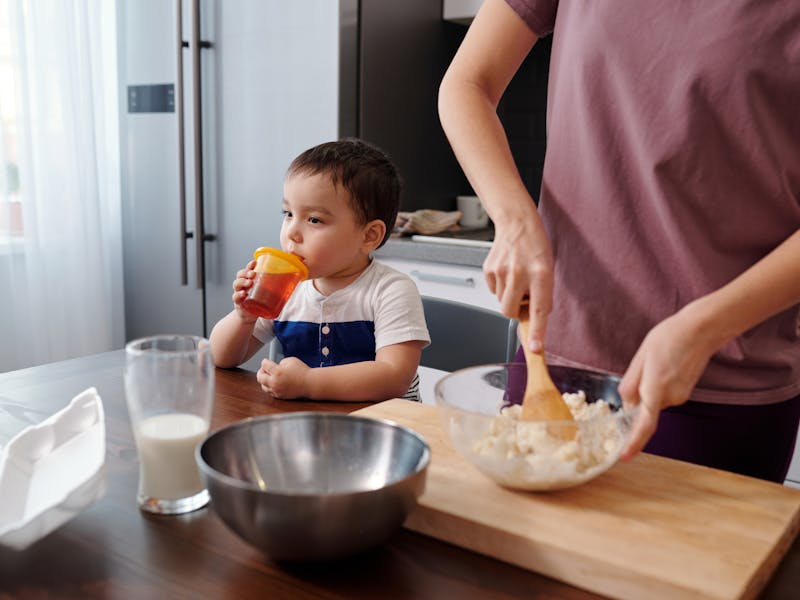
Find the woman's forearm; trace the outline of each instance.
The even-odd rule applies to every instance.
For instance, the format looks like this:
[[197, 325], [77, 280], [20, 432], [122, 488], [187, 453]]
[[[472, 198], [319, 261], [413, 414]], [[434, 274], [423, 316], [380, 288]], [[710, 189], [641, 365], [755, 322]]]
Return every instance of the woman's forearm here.
[[509, 83], [537, 40], [536, 36], [504, 0], [485, 0], [468, 31], [441, 84], [439, 92], [439, 113], [443, 128], [462, 168], [495, 225], [495, 242], [482, 267], [489, 288], [498, 298], [501, 312], [516, 318], [522, 298], [529, 297], [531, 320], [529, 345], [533, 351], [540, 347], [552, 303], [553, 260], [550, 244], [532, 198], [521, 178], [513, 158], [506, 135], [497, 113], [497, 106]]
[[443, 79], [439, 91], [439, 112], [441, 123], [456, 156], [476, 194], [480, 197], [495, 224], [530, 218], [531, 212], [535, 212], [529, 195], [519, 175], [502, 125], [496, 113], [497, 105], [510, 80], [536, 41], [536, 37], [502, 0], [487, 0], [481, 8]]
[[714, 292], [692, 302], [683, 309], [696, 317], [702, 325], [699, 330], [711, 348], [718, 349], [754, 326], [787, 309], [800, 303], [800, 229], [771, 252], [746, 271], [724, 286]]
[[442, 125], [457, 158], [473, 189], [478, 196], [495, 224], [518, 221], [530, 218], [534, 205], [520, 177], [512, 155], [501, 123], [495, 111], [495, 107], [483, 91], [475, 84], [454, 76], [450, 79], [446, 76], [441, 85], [439, 99], [439, 109]]

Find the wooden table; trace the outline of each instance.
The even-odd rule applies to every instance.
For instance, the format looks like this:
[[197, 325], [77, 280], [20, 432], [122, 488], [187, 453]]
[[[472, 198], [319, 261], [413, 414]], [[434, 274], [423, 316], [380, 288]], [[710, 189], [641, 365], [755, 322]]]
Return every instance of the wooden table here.
[[[239, 539], [217, 517], [210, 507], [181, 516], [155, 516], [139, 512], [135, 501], [138, 473], [138, 463], [124, 399], [122, 372], [124, 351], [117, 351], [0, 374], [0, 432], [7, 431], [10, 423], [21, 416], [38, 422], [61, 408], [80, 391], [95, 385], [104, 401], [107, 433], [107, 493], [103, 499], [53, 533], [21, 552], [0, 547], [0, 598], [262, 598], [539, 598], [566, 599], [597, 598], [591, 593], [402, 529], [386, 545], [358, 557], [329, 564], [275, 564]], [[260, 390], [253, 373], [241, 370], [216, 370], [216, 400], [211, 430], [250, 416], [301, 410], [348, 412], [367, 406], [362, 403], [328, 403], [273, 400]], [[800, 542], [796, 541], [761, 597], [769, 599], [796, 599], [800, 585]]]

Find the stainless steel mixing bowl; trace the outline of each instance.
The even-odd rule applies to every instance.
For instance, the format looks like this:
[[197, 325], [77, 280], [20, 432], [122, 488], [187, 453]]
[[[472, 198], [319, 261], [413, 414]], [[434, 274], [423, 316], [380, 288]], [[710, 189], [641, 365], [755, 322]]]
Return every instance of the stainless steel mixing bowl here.
[[226, 524], [242, 538], [275, 560], [312, 561], [340, 558], [366, 550], [383, 542], [400, 527], [423, 491], [431, 451], [423, 438], [411, 430], [388, 421], [350, 415], [310, 412], [298, 412], [247, 419], [219, 430], [208, 437], [196, 450], [197, 462], [211, 497], [211, 506]]

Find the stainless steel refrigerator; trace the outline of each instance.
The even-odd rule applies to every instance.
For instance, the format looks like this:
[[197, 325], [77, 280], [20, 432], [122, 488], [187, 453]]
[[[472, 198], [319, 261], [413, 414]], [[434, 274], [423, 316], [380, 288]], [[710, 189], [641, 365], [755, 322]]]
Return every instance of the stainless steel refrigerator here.
[[125, 104], [121, 119], [123, 174], [123, 225], [126, 338], [171, 332], [208, 334], [216, 321], [231, 309], [231, 281], [259, 246], [279, 246], [283, 176], [290, 161], [304, 149], [321, 142], [357, 134], [385, 148], [395, 158], [406, 180], [405, 209], [444, 206], [464, 182], [436, 118], [436, 87], [458, 42], [441, 19], [441, 3], [428, 0], [181, 0], [118, 0], [120, 87]]

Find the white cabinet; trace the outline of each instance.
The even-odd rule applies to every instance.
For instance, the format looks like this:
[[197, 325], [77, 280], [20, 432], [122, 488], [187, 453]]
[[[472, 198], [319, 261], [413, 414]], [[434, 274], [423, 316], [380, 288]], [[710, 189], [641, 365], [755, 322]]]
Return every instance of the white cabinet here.
[[422, 295], [436, 297], [482, 307], [493, 311], [500, 312], [499, 303], [496, 296], [489, 291], [481, 267], [474, 267], [392, 258], [377, 257], [379, 261], [392, 267], [410, 276], [415, 282], [419, 291]]
[[800, 488], [800, 432], [798, 432], [798, 437], [795, 448], [792, 462], [787, 475], [787, 483], [795, 487]]
[[[378, 257], [379, 261], [392, 267], [410, 276], [415, 282], [420, 294], [473, 305], [499, 312], [499, 304], [496, 297], [489, 290], [480, 267], [475, 267], [393, 258]], [[446, 372], [421, 366], [418, 370], [420, 381], [420, 396], [423, 403], [434, 404], [434, 385]]]

